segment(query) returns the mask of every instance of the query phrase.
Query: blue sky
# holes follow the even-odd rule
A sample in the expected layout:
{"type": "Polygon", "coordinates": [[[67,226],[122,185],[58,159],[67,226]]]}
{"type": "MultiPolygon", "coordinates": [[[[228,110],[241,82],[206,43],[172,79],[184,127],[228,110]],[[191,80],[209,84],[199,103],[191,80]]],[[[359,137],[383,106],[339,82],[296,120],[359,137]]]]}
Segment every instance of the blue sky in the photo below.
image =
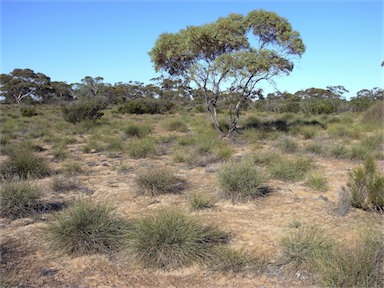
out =
{"type": "MultiPolygon", "coordinates": [[[[147,53],[153,46],[158,36],[164,32],[176,32],[188,25],[199,25],[215,21],[218,17],[226,16],[230,13],[240,13],[244,15],[255,9],[263,9],[275,12],[289,20],[295,30],[299,31],[307,49],[302,58],[297,61],[293,72],[288,76],[276,79],[276,87],[281,91],[295,92],[299,90],[313,87],[324,88],[329,85],[342,85],[350,91],[347,97],[354,96],[360,89],[378,87],[384,88],[384,68],[379,66],[384,59],[384,8],[383,1],[294,1],[212,1],[67,1],[14,1],[1,0],[1,73],[9,73],[15,68],[29,68],[47,75],[54,81],[78,82],[86,76],[102,76],[107,83],[135,81],[150,83],[150,79],[157,76],[147,53]]],[[[275,88],[264,84],[264,91],[273,92],[275,88]]]]}

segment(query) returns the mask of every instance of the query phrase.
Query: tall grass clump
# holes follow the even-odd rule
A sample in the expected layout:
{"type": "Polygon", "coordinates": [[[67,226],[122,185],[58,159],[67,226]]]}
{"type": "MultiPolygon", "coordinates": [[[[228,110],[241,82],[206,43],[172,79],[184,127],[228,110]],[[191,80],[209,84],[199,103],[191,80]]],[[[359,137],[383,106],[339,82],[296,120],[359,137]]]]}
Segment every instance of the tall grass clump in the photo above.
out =
{"type": "Polygon", "coordinates": [[[191,209],[196,211],[197,210],[201,210],[210,208],[214,207],[215,203],[215,200],[211,197],[205,194],[199,193],[192,193],[189,198],[189,201],[191,209]]]}
{"type": "Polygon", "coordinates": [[[95,203],[88,200],[79,200],[67,209],[61,212],[54,220],[49,223],[45,229],[47,234],[47,238],[52,248],[64,253],[77,256],[82,255],[100,253],[108,253],[117,250],[122,247],[126,239],[128,228],[128,224],[124,221],[115,215],[112,208],[106,204],[102,203],[95,203]]]}
{"type": "Polygon", "coordinates": [[[351,243],[347,246],[343,245],[338,245],[326,253],[317,254],[313,262],[313,271],[317,273],[318,282],[321,286],[330,287],[381,287],[384,282],[384,273],[383,269],[384,253],[384,242],[383,233],[370,227],[364,230],[357,243],[351,243]]]}
{"type": "Polygon", "coordinates": [[[29,177],[36,178],[42,178],[51,175],[51,170],[48,165],[44,158],[35,155],[31,148],[23,146],[24,145],[20,144],[10,148],[7,152],[8,158],[4,163],[0,165],[0,174],[3,178],[7,179],[11,179],[15,177],[22,179],[25,179],[29,177]]]}
{"type": "Polygon", "coordinates": [[[273,177],[285,181],[298,181],[302,180],[309,171],[313,168],[313,164],[311,158],[302,157],[298,157],[293,159],[286,157],[281,156],[278,160],[273,162],[269,163],[268,168],[270,172],[273,177]]]}
{"type": "Polygon", "coordinates": [[[130,157],[138,159],[141,158],[153,157],[156,154],[157,148],[156,142],[152,139],[148,138],[143,138],[141,139],[131,139],[128,143],[126,149],[130,157]]]}
{"type": "Polygon", "coordinates": [[[168,194],[170,193],[175,194],[180,193],[184,189],[185,185],[185,181],[171,171],[164,169],[149,168],[139,172],[135,179],[135,182],[137,186],[137,193],[140,195],[145,195],[156,196],[162,194],[168,194]]]}
{"type": "Polygon", "coordinates": [[[282,238],[280,242],[281,243],[283,260],[287,263],[290,268],[294,270],[310,270],[317,256],[330,252],[334,245],[333,240],[321,229],[314,226],[303,225],[297,228],[296,228],[282,238]]]}
{"type": "Polygon", "coordinates": [[[376,173],[376,166],[374,160],[370,157],[368,157],[365,162],[363,167],[359,167],[350,172],[348,181],[347,186],[350,192],[351,198],[351,204],[353,207],[360,208],[366,210],[377,210],[384,211],[384,175],[376,173]]]}
{"type": "Polygon", "coordinates": [[[129,124],[124,127],[123,128],[122,130],[126,138],[127,137],[132,137],[143,138],[148,135],[151,131],[152,129],[151,127],[147,125],[129,124]]]}
{"type": "Polygon", "coordinates": [[[261,169],[254,166],[253,162],[247,159],[237,162],[231,162],[224,164],[222,168],[218,171],[218,182],[220,186],[221,190],[221,196],[226,199],[230,199],[234,202],[244,202],[256,198],[256,197],[264,195],[265,190],[262,188],[265,183],[266,179],[265,173],[261,169]]]}
{"type": "Polygon", "coordinates": [[[310,187],[317,190],[323,191],[327,190],[328,186],[327,179],[323,175],[316,173],[312,173],[308,175],[307,179],[306,184],[310,187]]]}
{"type": "Polygon", "coordinates": [[[166,130],[168,131],[187,132],[189,131],[188,127],[186,123],[180,119],[168,119],[162,123],[162,127],[166,130]]]}
{"type": "Polygon", "coordinates": [[[277,145],[281,150],[282,152],[289,153],[294,153],[298,151],[299,150],[299,146],[297,142],[294,139],[286,137],[284,137],[279,141],[278,141],[277,145]]]}
{"type": "Polygon", "coordinates": [[[208,259],[212,258],[215,252],[214,250],[217,245],[228,243],[229,237],[228,233],[222,231],[215,227],[205,225],[201,222],[190,216],[182,212],[172,209],[164,209],[138,220],[130,236],[129,244],[131,253],[138,262],[143,266],[147,268],[154,268],[164,270],[170,270],[188,266],[196,262],[201,263],[208,259]]]}
{"type": "Polygon", "coordinates": [[[21,218],[33,214],[37,212],[41,196],[41,192],[32,182],[28,181],[10,181],[2,184],[0,191],[0,215],[5,217],[12,218],[21,218]]]}

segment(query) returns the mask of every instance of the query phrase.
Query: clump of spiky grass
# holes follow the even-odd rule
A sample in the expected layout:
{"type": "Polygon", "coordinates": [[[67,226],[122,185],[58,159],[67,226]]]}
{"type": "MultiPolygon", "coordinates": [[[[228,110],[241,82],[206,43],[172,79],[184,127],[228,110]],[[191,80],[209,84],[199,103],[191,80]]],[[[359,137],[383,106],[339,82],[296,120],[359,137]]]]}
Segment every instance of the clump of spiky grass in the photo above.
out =
{"type": "Polygon", "coordinates": [[[269,163],[268,168],[271,173],[273,177],[285,181],[299,181],[303,179],[307,173],[313,168],[313,164],[311,158],[302,157],[298,157],[294,159],[291,159],[287,157],[280,156],[278,160],[273,162],[269,163]]]}
{"type": "Polygon", "coordinates": [[[215,254],[211,261],[209,261],[208,268],[213,271],[217,272],[228,273],[235,273],[256,272],[261,269],[264,265],[263,261],[253,259],[246,253],[244,249],[235,249],[223,246],[218,246],[215,251],[215,254]]]}
{"type": "Polygon", "coordinates": [[[122,128],[122,130],[123,132],[126,137],[132,137],[143,138],[148,135],[151,131],[152,129],[151,127],[147,125],[130,124],[122,128]]]}
{"type": "Polygon", "coordinates": [[[306,183],[308,186],[317,190],[323,191],[327,190],[328,186],[327,179],[322,175],[318,173],[312,173],[308,175],[306,183]]]}
{"type": "Polygon", "coordinates": [[[202,262],[213,257],[215,252],[214,248],[218,245],[228,242],[229,238],[228,233],[222,231],[215,227],[205,225],[191,216],[177,210],[171,209],[164,209],[138,220],[135,228],[131,234],[129,244],[131,252],[136,260],[142,265],[147,268],[155,268],[163,270],[170,270],[188,266],[196,262],[202,262]]]}
{"type": "Polygon", "coordinates": [[[44,158],[35,155],[31,148],[23,146],[22,144],[12,147],[7,150],[8,159],[4,163],[0,165],[0,174],[3,178],[7,179],[11,179],[15,177],[22,179],[25,179],[29,177],[36,178],[42,178],[50,175],[51,171],[47,163],[44,158]]]}
{"type": "Polygon", "coordinates": [[[215,199],[212,197],[205,194],[199,193],[192,193],[189,198],[189,202],[192,210],[199,210],[208,209],[214,207],[215,203],[215,199]]]}
{"type": "Polygon", "coordinates": [[[293,139],[288,137],[284,137],[278,141],[277,145],[281,150],[282,152],[287,153],[295,153],[299,150],[299,146],[297,142],[293,139]]]}
{"type": "Polygon", "coordinates": [[[80,174],[84,172],[84,171],[81,164],[77,161],[71,159],[63,164],[63,170],[65,174],[72,176],[80,174]]]}
{"type": "Polygon", "coordinates": [[[224,165],[218,172],[218,181],[221,188],[221,196],[226,199],[230,199],[234,202],[244,202],[255,198],[264,195],[264,192],[262,188],[265,183],[266,179],[265,173],[261,169],[256,167],[253,162],[248,159],[243,160],[238,162],[230,162],[224,165]]]}
{"type": "Polygon", "coordinates": [[[135,179],[135,182],[137,186],[137,193],[140,195],[145,195],[156,196],[162,194],[167,194],[171,193],[173,194],[180,193],[184,189],[185,185],[185,181],[181,178],[173,173],[173,172],[166,169],[160,168],[161,169],[153,168],[149,168],[139,172],[135,179]]]}
{"type": "Polygon", "coordinates": [[[331,145],[329,149],[329,154],[334,157],[338,159],[343,159],[350,158],[351,153],[350,152],[345,144],[341,143],[336,143],[332,145],[331,145]]]}
{"type": "Polygon", "coordinates": [[[353,170],[349,175],[347,186],[351,194],[351,205],[357,208],[368,210],[379,210],[384,211],[384,175],[376,173],[376,166],[374,161],[370,156],[365,160],[364,167],[359,167],[353,170]]]}
{"type": "Polygon", "coordinates": [[[189,130],[187,124],[183,121],[179,119],[168,119],[162,123],[162,126],[165,130],[169,131],[186,132],[189,130]]]}
{"type": "Polygon", "coordinates": [[[61,212],[53,221],[49,223],[45,229],[47,234],[47,238],[52,248],[70,255],[82,255],[100,253],[107,253],[115,251],[122,247],[126,239],[128,228],[128,224],[116,216],[111,207],[104,203],[96,203],[89,200],[79,200],[67,209],[61,212]]]}
{"type": "Polygon", "coordinates": [[[140,139],[134,139],[130,140],[126,149],[130,157],[138,159],[138,158],[142,158],[153,157],[156,153],[157,149],[155,141],[149,138],[144,138],[140,139]]]}
{"type": "Polygon", "coordinates": [[[1,216],[12,218],[21,218],[33,214],[37,212],[41,196],[41,192],[36,185],[29,181],[10,181],[2,184],[0,191],[0,212],[1,216]]]}
{"type": "Polygon", "coordinates": [[[65,177],[60,176],[57,176],[53,177],[50,184],[50,188],[55,192],[64,192],[77,189],[81,187],[79,183],[75,181],[65,177]]]}
{"type": "Polygon", "coordinates": [[[324,253],[329,253],[334,244],[331,238],[321,229],[314,226],[302,225],[293,230],[282,238],[280,242],[282,247],[282,255],[287,264],[294,270],[299,270],[304,269],[309,270],[315,259],[315,258],[324,253]]]}
{"type": "Polygon", "coordinates": [[[324,153],[325,147],[320,143],[314,141],[309,143],[305,146],[305,151],[309,153],[311,153],[319,155],[323,153],[324,153]]]}
{"type": "Polygon", "coordinates": [[[383,232],[371,227],[366,227],[362,232],[357,243],[351,243],[348,245],[339,245],[326,253],[317,254],[313,262],[313,271],[318,273],[319,284],[328,287],[381,287],[384,280],[384,273],[382,265],[384,258],[384,244],[383,232]]]}

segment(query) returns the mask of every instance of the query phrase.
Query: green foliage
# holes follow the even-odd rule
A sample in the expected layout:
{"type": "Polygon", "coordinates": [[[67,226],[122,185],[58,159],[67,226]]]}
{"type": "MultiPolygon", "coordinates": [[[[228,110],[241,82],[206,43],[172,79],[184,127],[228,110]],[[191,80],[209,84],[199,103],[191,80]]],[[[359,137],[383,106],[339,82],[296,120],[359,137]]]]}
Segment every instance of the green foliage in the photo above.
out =
{"type": "Polygon", "coordinates": [[[312,173],[308,175],[306,183],[308,186],[317,190],[323,191],[327,190],[328,187],[327,178],[320,174],[316,174],[312,173]]]}
{"type": "Polygon", "coordinates": [[[179,119],[170,119],[166,121],[165,121],[162,126],[168,131],[187,132],[189,131],[187,124],[183,121],[179,119]]]}
{"type": "Polygon", "coordinates": [[[314,226],[303,225],[293,230],[281,239],[282,252],[284,260],[291,265],[293,270],[310,269],[317,256],[329,252],[334,245],[333,240],[321,229],[314,226]]]}
{"type": "Polygon", "coordinates": [[[318,255],[314,262],[315,270],[320,274],[320,284],[329,287],[381,287],[384,280],[384,273],[382,269],[382,265],[384,258],[384,241],[382,232],[369,228],[365,230],[361,240],[356,245],[349,245],[341,247],[337,247],[328,253],[318,255]]]}
{"type": "Polygon", "coordinates": [[[11,147],[8,147],[7,150],[8,159],[0,165],[0,174],[3,178],[7,179],[11,179],[17,177],[21,179],[25,179],[29,177],[36,178],[41,178],[51,175],[51,170],[46,161],[42,158],[35,155],[31,148],[25,142],[11,147]]]}
{"type": "Polygon", "coordinates": [[[365,112],[364,113],[362,119],[362,123],[366,125],[368,127],[381,127],[383,126],[384,112],[384,102],[382,101],[377,101],[365,112]]]}
{"type": "Polygon", "coordinates": [[[271,173],[273,177],[285,181],[299,181],[303,179],[307,172],[308,172],[313,168],[313,164],[311,158],[299,157],[295,159],[291,159],[286,157],[279,157],[279,160],[272,162],[268,164],[268,168],[271,173]]]}
{"type": "Polygon", "coordinates": [[[151,127],[147,125],[130,124],[125,126],[124,126],[122,130],[125,136],[130,137],[144,138],[146,136],[152,131],[151,127]]]}
{"type": "Polygon", "coordinates": [[[215,252],[214,250],[217,245],[223,244],[228,242],[229,238],[228,234],[212,226],[205,226],[201,222],[182,212],[172,209],[165,209],[138,220],[133,231],[130,236],[129,245],[132,253],[137,261],[147,268],[155,268],[163,270],[168,270],[177,269],[212,258],[215,252]]]}
{"type": "Polygon", "coordinates": [[[147,195],[156,196],[161,194],[176,193],[180,193],[184,189],[185,185],[185,181],[181,178],[177,176],[172,172],[168,170],[164,169],[159,169],[149,168],[151,169],[146,169],[140,172],[135,179],[135,182],[137,186],[137,193],[140,195],[147,195]]]}
{"type": "Polygon", "coordinates": [[[38,114],[35,107],[31,106],[23,106],[25,107],[21,107],[20,110],[23,117],[32,117],[38,115],[38,114]]]}
{"type": "Polygon", "coordinates": [[[41,193],[37,187],[32,183],[28,181],[11,181],[3,183],[0,189],[0,215],[11,218],[20,218],[36,213],[38,210],[38,206],[41,197],[41,193]]]}
{"type": "Polygon", "coordinates": [[[90,121],[94,121],[100,119],[104,114],[100,111],[107,107],[107,103],[96,99],[89,100],[83,100],[78,102],[60,106],[64,120],[68,122],[73,124],[81,122],[86,120],[90,121]]]}
{"type": "Polygon", "coordinates": [[[263,171],[256,167],[254,165],[250,160],[243,160],[239,162],[230,162],[224,165],[218,172],[218,181],[221,188],[221,196],[227,199],[230,199],[234,202],[242,202],[250,200],[260,196],[264,195],[265,191],[262,189],[266,179],[266,177],[263,171]]]}
{"type": "Polygon", "coordinates": [[[149,99],[144,98],[138,99],[130,100],[118,107],[117,112],[124,114],[163,114],[170,111],[174,108],[174,104],[171,101],[162,99],[149,99]]]}
{"type": "Polygon", "coordinates": [[[345,144],[341,143],[334,143],[329,149],[329,154],[334,157],[340,159],[345,159],[350,157],[350,152],[347,148],[345,144]]]}
{"type": "Polygon", "coordinates": [[[128,143],[126,148],[128,153],[130,157],[135,158],[142,158],[151,157],[155,155],[157,150],[157,146],[155,141],[153,139],[147,138],[143,138],[141,139],[131,139],[128,143]]]}
{"type": "Polygon", "coordinates": [[[376,173],[376,168],[374,160],[369,156],[364,163],[364,167],[360,167],[353,170],[349,175],[347,186],[351,193],[351,205],[358,208],[369,210],[384,210],[384,175],[376,173]]]}
{"type": "Polygon", "coordinates": [[[189,203],[191,207],[192,210],[201,210],[210,208],[214,207],[215,201],[212,197],[202,193],[192,193],[189,198],[189,203]]]}
{"type": "Polygon", "coordinates": [[[125,241],[129,225],[124,221],[118,218],[111,207],[103,203],[96,203],[84,200],[79,200],[67,209],[61,212],[53,221],[49,222],[45,229],[48,240],[53,248],[61,252],[76,256],[99,253],[107,253],[115,251],[122,247],[125,241]]]}
{"type": "Polygon", "coordinates": [[[281,152],[289,153],[293,153],[298,152],[299,148],[299,146],[297,142],[294,139],[286,137],[284,137],[278,142],[277,146],[283,151],[281,152]]]}
{"type": "Polygon", "coordinates": [[[307,152],[319,155],[323,153],[324,151],[324,146],[320,143],[316,141],[313,141],[309,143],[305,146],[305,151],[307,151],[307,152]]]}

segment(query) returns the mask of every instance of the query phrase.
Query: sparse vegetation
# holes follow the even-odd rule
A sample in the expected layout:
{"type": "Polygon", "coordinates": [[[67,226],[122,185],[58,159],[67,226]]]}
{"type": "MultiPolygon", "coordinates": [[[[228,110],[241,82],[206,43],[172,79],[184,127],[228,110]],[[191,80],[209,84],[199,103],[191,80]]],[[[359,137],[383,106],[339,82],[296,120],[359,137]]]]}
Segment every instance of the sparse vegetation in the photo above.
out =
{"type": "Polygon", "coordinates": [[[318,173],[312,173],[308,175],[306,183],[309,187],[313,188],[320,191],[324,191],[327,190],[328,186],[327,179],[322,175],[318,173]]]}
{"type": "Polygon", "coordinates": [[[214,207],[215,202],[217,202],[212,198],[214,197],[201,193],[192,193],[189,198],[190,205],[192,210],[201,210],[210,208],[214,207]]]}

